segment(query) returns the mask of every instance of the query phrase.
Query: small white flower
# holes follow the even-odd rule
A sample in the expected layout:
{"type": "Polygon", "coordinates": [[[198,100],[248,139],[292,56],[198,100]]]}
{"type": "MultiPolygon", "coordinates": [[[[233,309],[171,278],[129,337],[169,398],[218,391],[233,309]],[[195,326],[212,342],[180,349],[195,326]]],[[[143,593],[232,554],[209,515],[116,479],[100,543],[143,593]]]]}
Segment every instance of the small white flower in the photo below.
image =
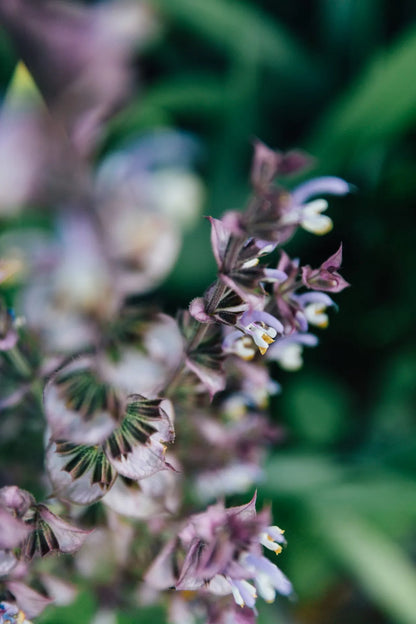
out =
{"type": "Polygon", "coordinates": [[[255,343],[258,347],[261,354],[264,355],[268,348],[270,344],[272,344],[277,335],[277,331],[273,327],[269,327],[264,323],[253,322],[248,324],[245,328],[245,331],[251,336],[255,343]]]}
{"type": "Polygon", "coordinates": [[[329,323],[329,318],[326,313],[326,305],[318,302],[314,302],[307,305],[304,309],[304,313],[307,320],[309,324],[316,326],[320,328],[326,328],[329,323]]]}
{"type": "Polygon", "coordinates": [[[327,209],[328,205],[327,201],[323,199],[316,199],[316,200],[309,202],[302,207],[300,222],[301,227],[308,231],[319,235],[323,235],[329,232],[333,226],[332,220],[328,216],[320,214],[327,209]]]}

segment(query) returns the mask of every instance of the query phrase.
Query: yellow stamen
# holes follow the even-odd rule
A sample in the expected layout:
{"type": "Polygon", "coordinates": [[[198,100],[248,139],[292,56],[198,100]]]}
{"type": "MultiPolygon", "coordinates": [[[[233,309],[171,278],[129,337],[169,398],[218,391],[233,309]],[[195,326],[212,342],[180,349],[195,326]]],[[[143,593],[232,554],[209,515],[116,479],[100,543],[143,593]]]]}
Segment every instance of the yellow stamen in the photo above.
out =
{"type": "Polygon", "coordinates": [[[259,345],[259,350],[262,356],[263,355],[266,353],[267,349],[267,347],[260,347],[259,345]]]}
{"type": "Polygon", "coordinates": [[[269,336],[269,335],[265,333],[263,334],[262,335],[262,339],[268,344],[272,344],[274,341],[274,339],[269,336]]]}
{"type": "Polygon", "coordinates": [[[253,352],[252,354],[241,356],[240,357],[245,361],[249,361],[253,360],[253,359],[255,355],[253,352]]]}
{"type": "Polygon", "coordinates": [[[191,590],[183,590],[181,593],[182,598],[186,601],[188,602],[194,599],[196,595],[196,592],[191,590]]]}
{"type": "Polygon", "coordinates": [[[23,611],[19,611],[18,615],[17,620],[16,619],[17,624],[21,624],[25,621],[26,617],[24,612],[23,611]]]}
{"type": "Polygon", "coordinates": [[[242,268],[244,269],[248,269],[257,266],[259,263],[259,258],[253,258],[243,263],[242,268]]]}

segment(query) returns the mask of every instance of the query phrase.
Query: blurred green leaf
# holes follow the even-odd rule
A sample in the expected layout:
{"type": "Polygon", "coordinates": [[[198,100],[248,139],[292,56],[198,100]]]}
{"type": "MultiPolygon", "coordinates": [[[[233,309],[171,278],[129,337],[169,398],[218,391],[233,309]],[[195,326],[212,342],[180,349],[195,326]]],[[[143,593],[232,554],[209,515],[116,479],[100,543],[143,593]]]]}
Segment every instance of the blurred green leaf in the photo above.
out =
{"type": "Polygon", "coordinates": [[[254,59],[265,65],[276,69],[286,74],[293,75],[294,65],[300,76],[317,70],[311,56],[291,34],[268,15],[259,10],[254,3],[249,3],[242,0],[174,0],[153,0],[154,4],[159,7],[169,16],[178,21],[193,32],[203,37],[229,55],[254,59]]]}
{"type": "Polygon", "coordinates": [[[140,624],[153,624],[162,623],[166,621],[166,614],[164,609],[160,606],[141,606],[140,609],[135,612],[125,613],[118,614],[117,618],[118,624],[131,624],[134,622],[140,622],[140,624]]]}
{"type": "Polygon", "coordinates": [[[321,43],[326,49],[332,53],[332,57],[328,62],[338,61],[346,54],[351,64],[355,64],[374,48],[381,34],[382,17],[378,0],[332,0],[320,0],[319,14],[322,34],[321,43]]]}
{"type": "Polygon", "coordinates": [[[374,468],[363,467],[351,478],[319,492],[315,499],[323,509],[346,513],[352,510],[362,518],[370,521],[376,526],[398,537],[405,535],[416,525],[416,499],[414,479],[402,474],[387,470],[379,466],[374,468]]]}
{"type": "Polygon", "coordinates": [[[76,600],[71,605],[63,607],[48,607],[37,620],[40,624],[55,624],[59,621],[59,624],[72,624],[75,622],[78,624],[89,624],[91,621],[96,609],[96,603],[91,593],[83,591],[78,596],[76,600]]]}
{"type": "Polygon", "coordinates": [[[258,624],[293,624],[293,620],[291,617],[284,613],[279,604],[276,602],[272,604],[268,604],[263,601],[258,601],[256,605],[256,609],[258,607],[259,614],[258,617],[258,624]]]}
{"type": "Polygon", "coordinates": [[[206,116],[212,117],[222,113],[229,102],[229,91],[225,91],[221,79],[216,75],[199,73],[197,74],[177,75],[172,78],[163,80],[148,89],[145,94],[141,94],[127,107],[116,116],[110,123],[107,132],[112,139],[123,138],[149,127],[170,125],[175,115],[185,115],[198,118],[206,116]]]}
{"type": "Polygon", "coordinates": [[[311,521],[321,532],[321,545],[359,582],[361,587],[376,604],[382,610],[397,624],[414,624],[416,611],[416,571],[410,559],[403,550],[369,523],[353,513],[338,513],[316,505],[309,508],[311,521]]]}
{"type": "Polygon", "coordinates": [[[319,157],[323,165],[331,164],[331,170],[337,169],[351,157],[360,157],[361,152],[377,143],[396,138],[416,122],[416,90],[415,69],[416,47],[416,30],[414,26],[389,49],[377,52],[369,64],[337,103],[333,105],[316,126],[309,144],[309,148],[313,154],[319,157]]]}
{"type": "Polygon", "coordinates": [[[336,566],[333,561],[329,556],[327,552],[323,551],[320,544],[320,538],[304,523],[303,527],[299,527],[296,531],[291,530],[287,553],[288,562],[282,565],[279,561],[278,564],[290,578],[294,584],[296,595],[301,601],[308,600],[316,600],[317,596],[324,595],[328,589],[337,579],[337,573],[336,566]]]}
{"type": "Polygon", "coordinates": [[[345,431],[349,408],[349,397],[347,392],[339,383],[321,375],[304,375],[286,388],[281,400],[284,413],[292,431],[304,441],[313,444],[327,444],[335,442],[345,435],[345,431]]]}
{"type": "Polygon", "coordinates": [[[339,465],[329,456],[307,452],[303,453],[297,452],[286,452],[280,451],[278,455],[270,458],[265,467],[265,480],[261,488],[262,495],[273,497],[287,495],[296,497],[313,496],[314,491],[342,481],[346,474],[346,469],[339,465]]]}
{"type": "Polygon", "coordinates": [[[16,55],[9,39],[4,29],[0,29],[0,81],[6,83],[10,80],[16,64],[17,60],[16,55]]]}

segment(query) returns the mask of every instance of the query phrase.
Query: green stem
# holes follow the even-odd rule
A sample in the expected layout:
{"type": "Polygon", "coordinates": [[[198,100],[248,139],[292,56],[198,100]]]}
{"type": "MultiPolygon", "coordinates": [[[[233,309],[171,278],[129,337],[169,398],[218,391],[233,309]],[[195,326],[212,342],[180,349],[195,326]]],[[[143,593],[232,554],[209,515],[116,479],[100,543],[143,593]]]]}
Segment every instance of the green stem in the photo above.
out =
{"type": "Polygon", "coordinates": [[[19,373],[23,377],[27,379],[32,376],[32,368],[17,346],[15,346],[7,352],[8,356],[15,368],[19,373]]]}

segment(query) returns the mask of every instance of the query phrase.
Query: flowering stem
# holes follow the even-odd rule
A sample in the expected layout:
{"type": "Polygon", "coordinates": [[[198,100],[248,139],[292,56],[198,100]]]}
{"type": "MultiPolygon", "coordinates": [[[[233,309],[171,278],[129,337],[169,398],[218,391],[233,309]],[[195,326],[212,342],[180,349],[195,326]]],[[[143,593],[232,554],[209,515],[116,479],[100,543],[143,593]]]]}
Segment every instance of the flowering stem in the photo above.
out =
{"type": "MultiPolygon", "coordinates": [[[[230,240],[225,259],[224,260],[224,271],[229,272],[233,267],[236,260],[245,241],[245,237],[233,237],[230,240]]],[[[206,306],[206,312],[209,316],[214,313],[218,305],[228,288],[219,278],[212,289],[212,292],[206,306]]],[[[186,356],[197,348],[203,339],[210,325],[207,323],[199,323],[198,327],[186,346],[184,351],[186,356]]],[[[163,396],[168,396],[175,388],[184,368],[184,362],[181,362],[165,386],[163,392],[163,396]]]]}
{"type": "Polygon", "coordinates": [[[30,378],[32,374],[32,370],[28,362],[16,345],[14,348],[8,350],[8,356],[15,368],[23,378],[30,378]]]}

